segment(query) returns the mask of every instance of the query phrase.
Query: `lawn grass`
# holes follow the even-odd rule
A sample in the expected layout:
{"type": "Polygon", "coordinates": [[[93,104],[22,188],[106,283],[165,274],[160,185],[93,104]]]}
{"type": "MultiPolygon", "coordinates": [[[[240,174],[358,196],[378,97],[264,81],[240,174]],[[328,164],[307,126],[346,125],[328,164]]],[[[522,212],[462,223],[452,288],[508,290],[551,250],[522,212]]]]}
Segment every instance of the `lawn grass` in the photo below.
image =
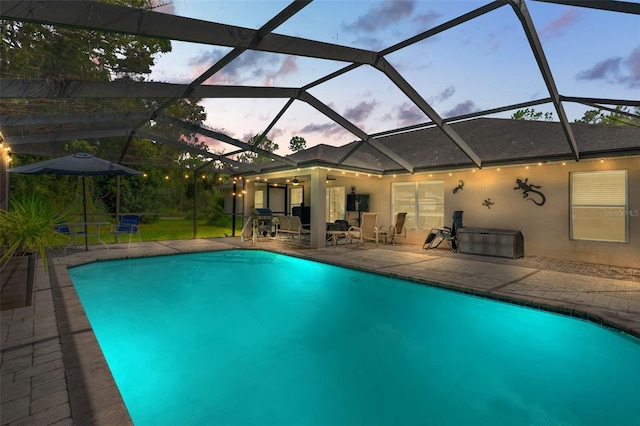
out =
{"type": "MultiPolygon", "coordinates": [[[[140,224],[140,233],[143,241],[151,241],[172,240],[189,239],[193,238],[193,221],[181,219],[161,219],[158,222],[150,224],[140,224]]],[[[232,235],[231,225],[224,227],[208,225],[206,219],[198,220],[197,229],[197,238],[208,238],[230,236],[232,235]]],[[[237,222],[236,229],[236,236],[240,235],[242,224],[241,219],[237,222]]]]}
{"type": "MultiPolygon", "coordinates": [[[[142,241],[180,240],[193,238],[193,221],[189,219],[183,219],[161,218],[158,222],[149,224],[140,224],[139,228],[142,241]]],[[[197,233],[197,238],[209,238],[231,236],[232,232],[231,225],[227,226],[218,226],[208,225],[206,219],[198,220],[197,233]]],[[[115,242],[114,235],[109,233],[111,227],[107,226],[103,226],[100,230],[101,239],[106,242],[111,243],[115,242]]],[[[236,236],[241,235],[242,225],[242,219],[237,217],[236,232],[236,236]]],[[[89,244],[98,244],[98,241],[94,238],[89,238],[89,244]]],[[[128,241],[128,236],[121,236],[120,241],[128,241]]],[[[134,234],[133,238],[135,241],[136,237],[134,234]]],[[[81,242],[79,237],[78,242],[81,242]]]]}

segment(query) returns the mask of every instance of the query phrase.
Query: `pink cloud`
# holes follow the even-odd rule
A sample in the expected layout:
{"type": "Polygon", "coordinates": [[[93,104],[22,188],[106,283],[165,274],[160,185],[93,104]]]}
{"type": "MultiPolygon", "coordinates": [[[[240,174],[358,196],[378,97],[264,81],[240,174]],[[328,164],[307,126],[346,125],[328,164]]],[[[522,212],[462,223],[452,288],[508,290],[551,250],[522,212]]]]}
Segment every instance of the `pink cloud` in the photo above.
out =
{"type": "Polygon", "coordinates": [[[204,142],[208,147],[211,152],[218,153],[222,153],[224,149],[225,144],[215,139],[205,136],[200,135],[199,138],[198,136],[199,141],[204,142]]]}
{"type": "Polygon", "coordinates": [[[288,75],[296,73],[298,70],[297,61],[296,63],[297,58],[293,56],[287,56],[281,64],[280,68],[275,72],[269,73],[265,76],[264,83],[265,86],[274,86],[277,80],[281,80],[288,75]]]}
{"type": "MultiPolygon", "coordinates": [[[[246,51],[208,79],[205,84],[240,85],[262,78],[262,83],[266,86],[273,86],[280,82],[290,75],[298,72],[297,58],[293,56],[276,55],[268,53],[255,51],[246,51]]],[[[226,54],[222,49],[213,49],[206,52],[202,52],[189,60],[190,70],[194,79],[208,69],[226,54]]]]}
{"type": "Polygon", "coordinates": [[[556,19],[547,24],[543,29],[539,31],[540,38],[547,39],[557,37],[563,35],[565,29],[569,27],[578,22],[580,16],[580,12],[575,8],[571,8],[566,11],[556,19]]]}

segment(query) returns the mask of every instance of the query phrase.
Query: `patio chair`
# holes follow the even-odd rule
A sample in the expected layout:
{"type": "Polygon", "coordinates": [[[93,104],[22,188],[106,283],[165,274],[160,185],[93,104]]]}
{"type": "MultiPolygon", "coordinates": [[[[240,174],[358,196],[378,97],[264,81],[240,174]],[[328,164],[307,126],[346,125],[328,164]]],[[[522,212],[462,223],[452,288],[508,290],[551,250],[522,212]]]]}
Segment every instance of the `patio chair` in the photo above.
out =
{"type": "Polygon", "coordinates": [[[351,243],[354,239],[358,241],[357,246],[364,246],[366,241],[374,241],[377,246],[379,237],[377,225],[377,217],[378,213],[372,213],[364,212],[362,215],[359,227],[351,226],[347,232],[347,243],[351,243]]]}
{"type": "Polygon", "coordinates": [[[76,238],[75,234],[72,229],[68,224],[61,222],[54,226],[54,229],[58,232],[67,236],[70,238],[69,243],[63,247],[63,253],[66,254],[66,250],[72,245],[77,248],[76,238]]]}
{"type": "Polygon", "coordinates": [[[291,223],[288,216],[284,215],[282,216],[277,216],[278,221],[278,225],[276,228],[276,240],[280,237],[288,237],[292,235],[291,228],[291,223]]]}
{"type": "Polygon", "coordinates": [[[391,244],[396,244],[397,238],[400,237],[406,238],[405,217],[406,219],[407,212],[401,212],[396,214],[396,220],[394,225],[382,226],[379,231],[379,235],[383,238],[385,244],[387,244],[390,240],[391,244]]]}
{"type": "Polygon", "coordinates": [[[301,219],[299,216],[295,216],[291,215],[293,216],[288,216],[290,224],[290,228],[289,233],[293,234],[294,238],[297,237],[298,243],[301,244],[303,239],[307,239],[310,235],[310,230],[305,228],[301,221],[301,219]]]}
{"type": "Polygon", "coordinates": [[[463,227],[462,222],[463,211],[455,211],[453,215],[453,222],[451,227],[437,228],[432,228],[427,236],[422,249],[433,249],[438,247],[443,241],[447,243],[453,252],[459,252],[459,248],[457,242],[457,233],[458,229],[463,227]]]}
{"type": "Polygon", "coordinates": [[[141,236],[139,231],[140,215],[122,215],[119,224],[111,226],[110,234],[113,234],[117,243],[120,243],[120,235],[129,235],[128,249],[130,247],[132,239],[134,233],[137,234],[139,242],[141,242],[141,236]]]}

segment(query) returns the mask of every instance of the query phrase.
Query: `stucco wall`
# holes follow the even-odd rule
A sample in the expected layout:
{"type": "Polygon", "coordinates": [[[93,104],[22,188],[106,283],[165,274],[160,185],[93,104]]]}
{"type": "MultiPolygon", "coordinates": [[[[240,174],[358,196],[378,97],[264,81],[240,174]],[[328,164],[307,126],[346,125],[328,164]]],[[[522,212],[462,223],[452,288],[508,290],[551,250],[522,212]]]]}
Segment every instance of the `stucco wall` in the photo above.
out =
{"type": "MultiPolygon", "coordinates": [[[[357,193],[370,194],[370,211],[377,211],[379,215],[378,224],[383,225],[391,224],[391,183],[428,180],[445,180],[445,225],[450,226],[453,210],[464,210],[464,226],[515,229],[523,231],[526,255],[548,256],[557,258],[640,268],[640,157],[622,159],[584,160],[579,162],[553,163],[539,165],[505,167],[463,171],[441,173],[405,175],[395,177],[345,177],[331,182],[330,186],[356,186],[357,193]],[[615,170],[626,169],[628,173],[629,221],[629,243],[617,243],[569,240],[569,173],[577,171],[615,170]],[[540,190],[546,197],[546,203],[541,207],[523,198],[523,190],[513,190],[518,179],[529,178],[529,183],[542,186],[540,190]],[[454,195],[453,190],[462,179],[465,188],[454,195]],[[482,204],[488,198],[494,203],[490,209],[482,204]]],[[[409,230],[409,242],[420,244],[424,241],[428,230],[409,230]]],[[[534,194],[530,194],[531,198],[540,199],[534,194]]]]}

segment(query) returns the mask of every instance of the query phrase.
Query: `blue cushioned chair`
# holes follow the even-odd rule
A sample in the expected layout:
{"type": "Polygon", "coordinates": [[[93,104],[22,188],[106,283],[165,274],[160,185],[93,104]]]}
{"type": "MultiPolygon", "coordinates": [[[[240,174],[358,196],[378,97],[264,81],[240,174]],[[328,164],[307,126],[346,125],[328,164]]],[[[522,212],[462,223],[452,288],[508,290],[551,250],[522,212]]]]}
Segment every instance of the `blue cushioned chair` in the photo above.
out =
{"type": "Polygon", "coordinates": [[[139,242],[141,242],[141,238],[139,230],[140,216],[138,215],[122,215],[120,221],[118,225],[112,225],[110,233],[111,234],[115,235],[115,239],[117,243],[120,243],[120,235],[129,235],[129,240],[128,247],[129,249],[131,244],[133,233],[137,234],[139,242]]]}
{"type": "Polygon", "coordinates": [[[73,244],[74,248],[77,248],[76,242],[75,235],[69,225],[65,223],[60,223],[53,227],[56,231],[62,234],[69,236],[70,240],[68,244],[63,248],[63,251],[66,255],[66,251],[68,247],[72,244],[73,244]]]}

